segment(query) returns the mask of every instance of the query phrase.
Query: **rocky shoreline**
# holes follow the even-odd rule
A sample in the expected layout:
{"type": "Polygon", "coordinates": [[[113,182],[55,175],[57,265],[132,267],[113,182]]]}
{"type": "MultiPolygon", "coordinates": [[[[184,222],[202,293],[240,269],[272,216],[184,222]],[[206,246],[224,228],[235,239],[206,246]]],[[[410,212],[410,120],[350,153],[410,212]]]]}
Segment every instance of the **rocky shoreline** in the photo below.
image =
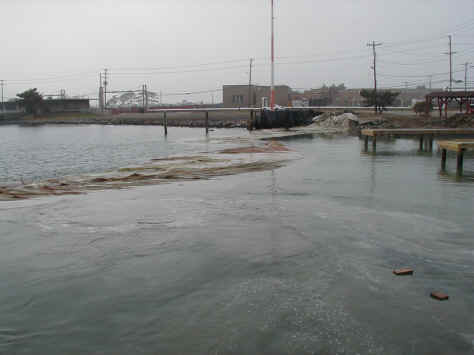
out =
{"type": "MultiPolygon", "coordinates": [[[[448,119],[440,118],[436,115],[426,116],[419,116],[412,114],[404,114],[388,112],[380,115],[376,115],[369,113],[355,113],[347,112],[343,113],[327,112],[314,117],[312,124],[299,127],[301,128],[310,126],[319,130],[336,131],[357,135],[361,129],[370,128],[474,128],[474,115],[460,114],[452,114],[448,119]]],[[[133,113],[113,115],[93,114],[88,114],[71,114],[51,115],[43,117],[33,117],[29,116],[13,118],[0,119],[0,125],[31,125],[66,124],[70,125],[85,124],[112,125],[154,125],[163,126],[163,113],[147,113],[143,114],[133,113]]],[[[209,116],[209,128],[248,128],[249,112],[212,112],[209,116]]],[[[174,112],[168,114],[167,121],[169,127],[206,127],[204,113],[188,112],[174,112]]]]}
{"type": "MultiPolygon", "coordinates": [[[[88,124],[111,125],[156,125],[163,126],[163,113],[153,113],[137,114],[131,113],[129,114],[106,115],[102,114],[70,114],[52,115],[41,117],[24,116],[24,117],[8,119],[0,119],[0,125],[35,125],[58,124],[88,124]]],[[[238,112],[230,114],[225,112],[223,113],[211,113],[209,116],[209,127],[214,128],[247,128],[248,113],[238,112]]],[[[167,121],[169,127],[205,127],[205,118],[203,113],[177,113],[168,114],[167,121]]]]}

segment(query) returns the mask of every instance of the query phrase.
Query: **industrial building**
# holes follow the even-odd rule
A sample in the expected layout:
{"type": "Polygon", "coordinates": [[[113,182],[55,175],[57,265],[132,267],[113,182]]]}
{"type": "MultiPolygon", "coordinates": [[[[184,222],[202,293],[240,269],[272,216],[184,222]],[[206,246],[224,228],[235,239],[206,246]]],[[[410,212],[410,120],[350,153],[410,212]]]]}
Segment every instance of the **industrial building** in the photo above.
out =
{"type": "MultiPolygon", "coordinates": [[[[246,85],[223,85],[223,104],[225,108],[254,107],[262,107],[269,106],[270,102],[270,94],[271,90],[270,86],[246,85]]],[[[281,106],[288,106],[290,102],[290,87],[285,85],[278,86],[275,86],[275,104],[281,106]]]]}
{"type": "MultiPolygon", "coordinates": [[[[88,99],[60,98],[62,99],[45,99],[41,102],[41,106],[37,108],[38,114],[49,113],[65,113],[90,112],[90,100],[88,99]]],[[[24,106],[21,100],[17,100],[10,102],[4,104],[9,106],[6,107],[6,111],[19,112],[25,112],[24,106]]]]}
{"type": "Polygon", "coordinates": [[[63,99],[45,99],[43,102],[43,108],[44,112],[49,113],[76,112],[88,112],[90,109],[90,103],[89,99],[62,98],[63,99]]]}

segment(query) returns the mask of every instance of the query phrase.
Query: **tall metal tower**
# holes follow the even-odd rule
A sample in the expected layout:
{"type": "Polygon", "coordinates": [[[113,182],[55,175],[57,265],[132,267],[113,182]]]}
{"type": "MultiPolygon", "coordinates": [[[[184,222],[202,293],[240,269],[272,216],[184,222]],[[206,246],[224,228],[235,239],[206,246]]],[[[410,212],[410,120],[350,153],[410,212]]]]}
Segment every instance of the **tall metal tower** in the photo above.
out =
{"type": "Polygon", "coordinates": [[[275,20],[274,13],[274,0],[271,0],[271,93],[270,104],[271,110],[274,110],[275,104],[275,82],[274,84],[275,76],[275,49],[274,20],[275,20]]]}
{"type": "Polygon", "coordinates": [[[1,96],[2,112],[2,117],[6,116],[5,115],[5,111],[4,98],[4,80],[0,80],[1,88],[1,96]]]}

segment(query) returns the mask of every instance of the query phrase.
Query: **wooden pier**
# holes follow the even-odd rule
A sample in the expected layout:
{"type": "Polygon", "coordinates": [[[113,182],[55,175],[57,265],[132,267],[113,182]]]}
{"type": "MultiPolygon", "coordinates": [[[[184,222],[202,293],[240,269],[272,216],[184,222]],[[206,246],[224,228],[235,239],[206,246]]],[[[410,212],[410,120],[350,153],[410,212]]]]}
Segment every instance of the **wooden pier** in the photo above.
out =
{"type": "Polygon", "coordinates": [[[183,112],[204,114],[206,136],[209,132],[209,117],[211,113],[228,112],[248,112],[247,126],[249,130],[268,128],[286,128],[306,124],[311,121],[315,114],[319,109],[319,107],[281,107],[272,111],[267,108],[247,107],[241,108],[202,108],[180,109],[151,109],[146,112],[154,112],[163,114],[163,123],[165,137],[168,133],[168,117],[173,113],[183,113],[183,112]]]}
{"type": "Polygon", "coordinates": [[[474,137],[474,129],[443,129],[445,128],[437,129],[365,129],[361,131],[361,135],[364,139],[364,151],[367,152],[369,143],[369,137],[372,137],[372,151],[376,153],[377,137],[384,136],[388,136],[419,137],[419,147],[420,151],[426,150],[428,151],[432,151],[434,139],[440,137],[448,137],[452,136],[461,137],[474,137]]]}
{"type": "Polygon", "coordinates": [[[439,141],[438,144],[442,151],[441,170],[445,171],[446,169],[447,150],[457,152],[457,175],[461,176],[463,172],[463,168],[464,152],[469,149],[474,149],[474,139],[469,140],[457,139],[454,140],[439,141]]]}

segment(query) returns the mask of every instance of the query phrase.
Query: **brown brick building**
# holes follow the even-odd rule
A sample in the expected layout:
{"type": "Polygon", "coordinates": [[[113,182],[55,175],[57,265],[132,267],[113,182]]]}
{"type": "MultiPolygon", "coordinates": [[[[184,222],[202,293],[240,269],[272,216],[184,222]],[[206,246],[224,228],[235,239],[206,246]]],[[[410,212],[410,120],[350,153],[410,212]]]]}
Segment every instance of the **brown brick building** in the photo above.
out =
{"type": "MultiPolygon", "coordinates": [[[[249,85],[223,85],[223,103],[225,108],[252,107],[262,107],[264,103],[268,106],[270,101],[270,86],[262,86],[252,85],[249,89],[249,85]],[[250,98],[248,97],[250,92],[250,98]]],[[[284,107],[288,106],[290,102],[290,88],[284,84],[279,86],[275,86],[275,104],[284,107]]]]}

